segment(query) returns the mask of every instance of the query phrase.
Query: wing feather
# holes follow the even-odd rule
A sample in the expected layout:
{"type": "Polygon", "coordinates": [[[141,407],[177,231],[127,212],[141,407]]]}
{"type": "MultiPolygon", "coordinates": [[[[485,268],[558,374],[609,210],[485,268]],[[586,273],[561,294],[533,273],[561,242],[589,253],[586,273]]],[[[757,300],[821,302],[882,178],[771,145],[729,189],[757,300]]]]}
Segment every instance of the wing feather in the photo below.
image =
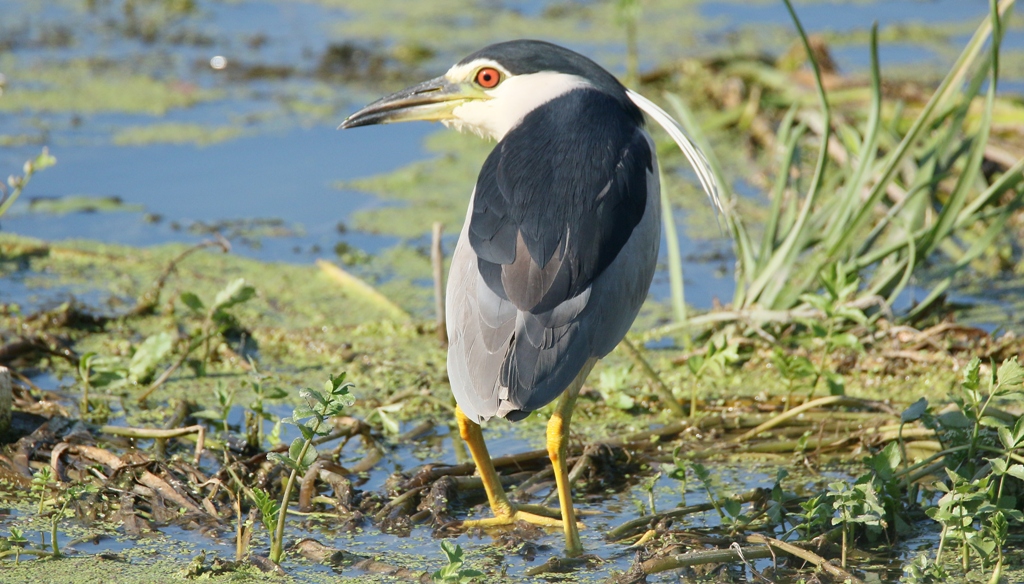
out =
{"type": "Polygon", "coordinates": [[[453,261],[453,273],[471,272],[476,277],[449,278],[450,377],[458,401],[469,417],[480,420],[499,415],[515,421],[555,399],[593,359],[610,351],[625,332],[643,301],[653,273],[658,244],[657,185],[653,147],[648,136],[614,99],[594,90],[574,90],[530,114],[495,147],[480,173],[467,222],[453,261]],[[601,277],[621,253],[643,218],[645,228],[643,250],[635,266],[624,259],[611,277],[630,281],[601,285],[601,277]],[[594,286],[625,286],[626,293],[607,293],[599,300],[592,293],[594,286]],[[452,303],[470,306],[468,310],[451,307],[452,303]]]}

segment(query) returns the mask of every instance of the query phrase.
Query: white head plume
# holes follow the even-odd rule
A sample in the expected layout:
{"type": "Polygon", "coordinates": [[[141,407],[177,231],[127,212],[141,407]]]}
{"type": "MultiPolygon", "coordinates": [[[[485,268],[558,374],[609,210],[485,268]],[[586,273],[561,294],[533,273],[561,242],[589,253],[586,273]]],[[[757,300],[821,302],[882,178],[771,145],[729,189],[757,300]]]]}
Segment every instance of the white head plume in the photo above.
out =
{"type": "Polygon", "coordinates": [[[668,132],[684,154],[697,174],[703,188],[717,210],[724,213],[725,210],[719,196],[718,186],[709,163],[703,154],[686,134],[681,125],[658,105],[636,92],[627,89],[627,95],[638,107],[646,113],[668,132]]]}

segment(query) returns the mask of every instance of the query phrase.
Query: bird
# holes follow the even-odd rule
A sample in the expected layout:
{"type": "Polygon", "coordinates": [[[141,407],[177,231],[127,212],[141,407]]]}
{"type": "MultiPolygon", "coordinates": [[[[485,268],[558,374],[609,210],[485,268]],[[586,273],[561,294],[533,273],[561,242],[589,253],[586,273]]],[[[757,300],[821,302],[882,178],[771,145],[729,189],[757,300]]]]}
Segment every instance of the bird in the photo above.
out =
{"type": "Polygon", "coordinates": [[[716,180],[706,159],[671,116],[650,100],[624,86],[614,75],[584,55],[546,41],[522,39],[492,44],[460,60],[443,75],[382,98],[353,113],[339,126],[343,129],[412,120],[438,121],[459,131],[474,133],[497,142],[479,172],[451,263],[445,299],[449,343],[447,361],[448,376],[457,405],[455,411],[460,437],[466,442],[483,483],[493,517],[463,521],[464,527],[510,525],[520,521],[563,529],[568,557],[583,553],[566,466],[571,415],[580,389],[596,361],[611,352],[627,333],[646,298],[655,270],[660,245],[661,195],[655,144],[646,130],[645,113],[668,131],[690,162],[715,208],[722,211],[716,180]],[[547,426],[546,445],[554,472],[559,503],[557,514],[535,505],[513,504],[506,496],[487,449],[480,424],[496,416],[516,421],[558,399],[547,426]]]}

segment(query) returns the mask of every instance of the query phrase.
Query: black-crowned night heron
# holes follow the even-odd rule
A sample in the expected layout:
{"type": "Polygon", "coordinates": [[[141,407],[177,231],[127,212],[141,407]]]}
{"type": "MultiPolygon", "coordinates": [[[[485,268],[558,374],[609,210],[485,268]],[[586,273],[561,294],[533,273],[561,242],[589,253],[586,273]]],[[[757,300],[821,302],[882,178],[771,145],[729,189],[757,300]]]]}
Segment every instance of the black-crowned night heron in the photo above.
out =
{"type": "Polygon", "coordinates": [[[632,324],[646,296],[653,276],[660,243],[660,189],[654,144],[644,128],[643,110],[666,128],[686,154],[712,200],[718,204],[715,184],[704,158],[685,137],[678,124],[652,102],[625,88],[614,76],[584,56],[547,42],[520,40],[491,45],[463,59],[442,76],[378,100],[346,119],[341,128],[414,120],[433,120],[498,141],[480,172],[453,258],[447,288],[448,368],[460,434],[468,444],[495,517],[463,523],[480,526],[511,524],[520,520],[543,525],[563,525],[569,555],[581,552],[566,465],[569,422],[578,392],[595,362],[615,348],[632,324]],[[507,499],[484,442],[479,423],[497,415],[515,422],[562,396],[547,426],[547,447],[555,473],[561,518],[551,518],[533,506],[514,505],[507,499]]]}

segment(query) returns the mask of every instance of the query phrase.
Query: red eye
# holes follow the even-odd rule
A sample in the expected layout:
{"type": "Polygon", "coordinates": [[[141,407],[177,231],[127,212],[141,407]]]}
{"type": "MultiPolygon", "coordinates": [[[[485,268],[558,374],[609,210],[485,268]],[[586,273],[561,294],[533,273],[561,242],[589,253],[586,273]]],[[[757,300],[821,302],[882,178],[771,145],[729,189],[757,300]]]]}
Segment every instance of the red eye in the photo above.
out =
{"type": "Polygon", "coordinates": [[[501,75],[499,71],[494,68],[488,67],[484,67],[477,72],[475,79],[477,84],[484,88],[490,89],[496,87],[501,80],[501,75]]]}

